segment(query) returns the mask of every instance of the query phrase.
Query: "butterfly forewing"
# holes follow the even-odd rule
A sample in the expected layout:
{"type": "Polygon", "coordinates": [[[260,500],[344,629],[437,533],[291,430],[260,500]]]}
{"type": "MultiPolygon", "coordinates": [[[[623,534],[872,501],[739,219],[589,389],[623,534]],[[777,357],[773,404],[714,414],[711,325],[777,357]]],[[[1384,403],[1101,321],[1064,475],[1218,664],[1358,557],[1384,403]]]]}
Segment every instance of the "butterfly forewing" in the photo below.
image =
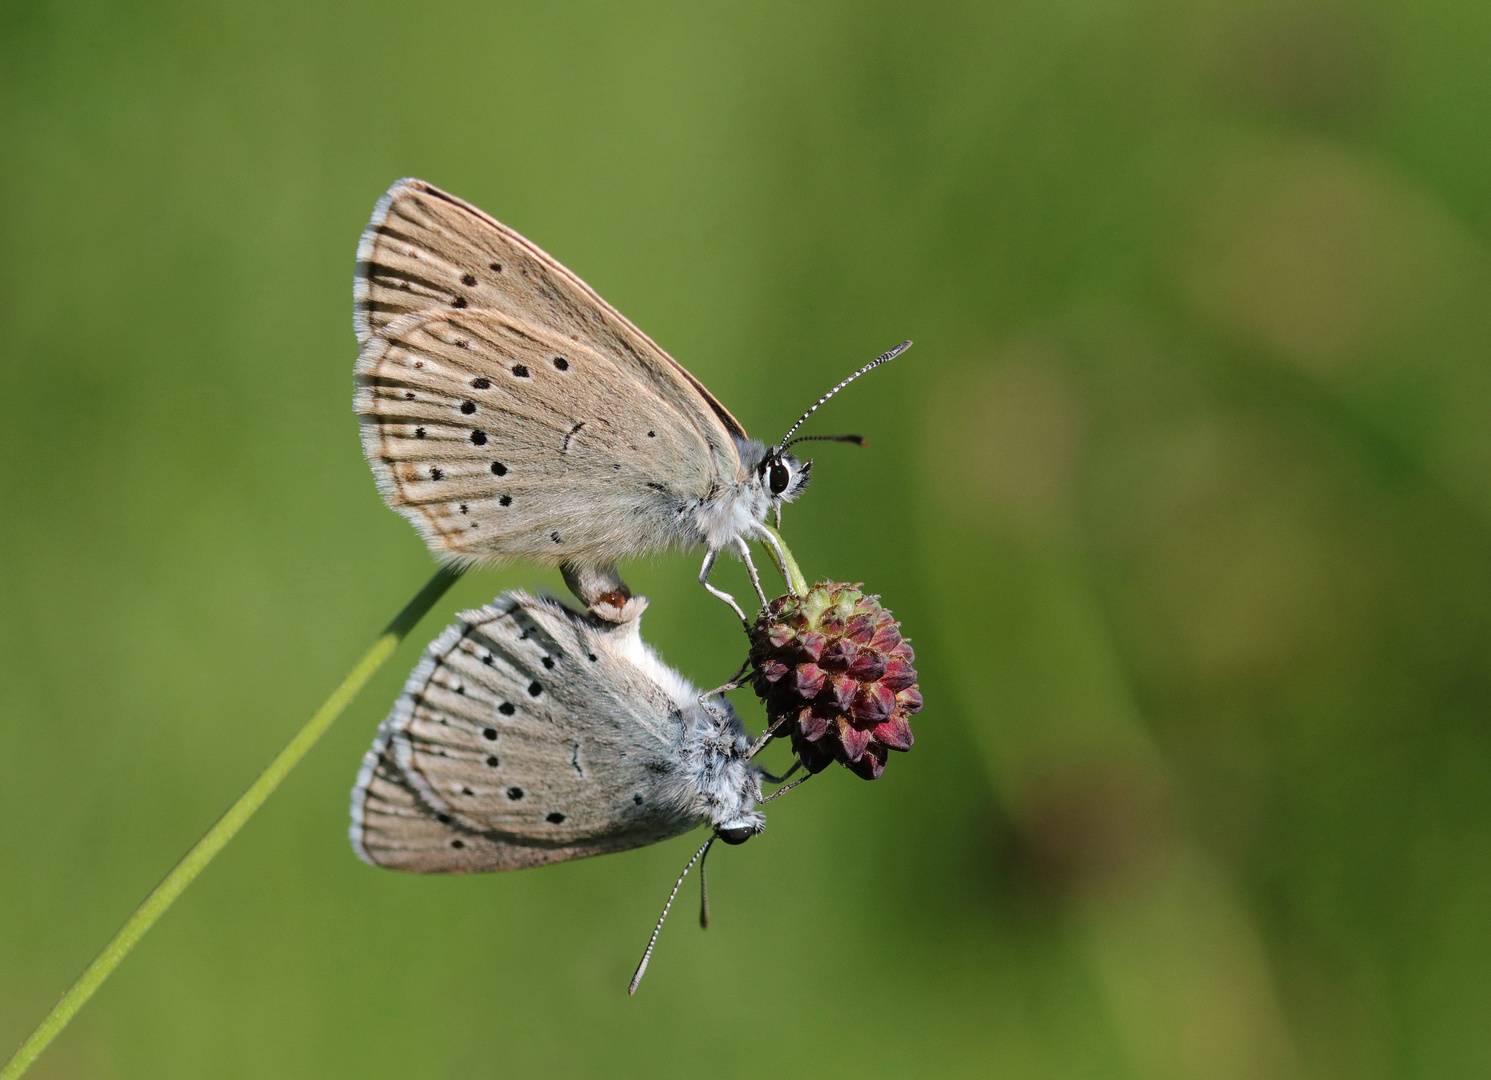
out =
{"type": "Polygon", "coordinates": [[[588,346],[561,340],[551,332],[491,309],[415,313],[383,327],[358,357],[355,407],[361,421],[364,447],[386,500],[414,523],[433,547],[459,557],[529,557],[554,562],[613,561],[685,540],[676,533],[686,522],[678,511],[708,496],[715,477],[707,443],[694,426],[680,423],[665,401],[650,387],[588,346]]]}
{"type": "Polygon", "coordinates": [[[686,831],[698,817],[671,799],[668,780],[684,724],[675,698],[626,657],[637,625],[611,629],[595,626],[556,603],[513,594],[496,605],[466,613],[430,647],[368,753],[353,796],[352,844],[363,858],[378,865],[418,872],[464,872],[511,869],[640,846],[686,831]]]}
{"type": "Polygon", "coordinates": [[[361,344],[405,314],[436,309],[493,308],[550,331],[565,340],[590,346],[611,362],[654,383],[671,405],[709,437],[711,447],[727,458],[733,450],[729,436],[745,432],[724,407],[680,365],[564,266],[526,239],[473,206],[421,180],[407,179],[396,182],[379,201],[359,245],[354,292],[354,325],[361,344]]]}

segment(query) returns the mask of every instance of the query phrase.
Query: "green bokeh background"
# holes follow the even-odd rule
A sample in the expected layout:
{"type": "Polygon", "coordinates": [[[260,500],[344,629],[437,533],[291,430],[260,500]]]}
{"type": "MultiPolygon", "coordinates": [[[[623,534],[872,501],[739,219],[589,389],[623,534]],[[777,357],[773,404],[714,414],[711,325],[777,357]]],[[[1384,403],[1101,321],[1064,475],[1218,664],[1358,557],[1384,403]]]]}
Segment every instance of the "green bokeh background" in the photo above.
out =
{"type": "MultiPolygon", "coordinates": [[[[16,1045],[149,888],[268,760],[431,569],[411,529],[377,500],[351,417],[350,281],[355,240],[378,194],[397,176],[422,176],[493,212],[566,262],[695,372],[755,434],[770,438],[841,374],[907,336],[917,348],[833,402],[816,430],[867,432],[869,449],[821,448],[811,492],[785,516],[788,536],[808,575],[870,583],[915,638],[926,701],[916,748],[872,785],[836,769],[771,807],[766,835],[711,860],[715,926],[700,934],[684,904],[635,1000],[622,991],[664,894],[697,838],[536,871],[453,880],[395,876],[357,863],[345,842],[346,796],[363,751],[418,651],[454,613],[511,586],[561,587],[555,574],[522,566],[467,576],[254,821],[158,926],[35,1068],[36,1077],[532,1077],[1471,1078],[1491,1071],[1491,7],[1478,0],[1049,0],[1043,3],[160,3],[12,0],[0,6],[0,193],[7,216],[0,270],[0,735],[0,1049],[16,1045]]],[[[647,636],[701,684],[729,673],[742,643],[681,554],[627,568],[632,587],[653,597],[647,636]]]]}

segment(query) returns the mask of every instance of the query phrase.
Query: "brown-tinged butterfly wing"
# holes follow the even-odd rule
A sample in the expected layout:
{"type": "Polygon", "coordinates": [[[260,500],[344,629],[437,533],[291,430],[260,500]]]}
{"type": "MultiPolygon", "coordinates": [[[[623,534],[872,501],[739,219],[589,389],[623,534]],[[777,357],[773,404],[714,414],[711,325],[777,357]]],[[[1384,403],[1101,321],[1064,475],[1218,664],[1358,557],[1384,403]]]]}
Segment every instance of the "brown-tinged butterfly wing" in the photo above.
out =
{"type": "Polygon", "coordinates": [[[734,451],[729,435],[745,436],[743,428],[700,382],[568,269],[531,242],[473,206],[419,179],[398,180],[380,199],[359,243],[354,289],[354,326],[361,345],[404,314],[435,309],[490,308],[557,335],[560,339],[585,344],[613,362],[655,384],[666,399],[699,426],[728,455],[734,451]]]}
{"type": "Polygon", "coordinates": [[[366,451],[386,500],[414,523],[437,553],[455,559],[531,557],[556,563],[603,564],[675,544],[687,547],[699,542],[687,529],[688,509],[739,478],[738,423],[699,382],[571,272],[534,245],[476,208],[420,180],[396,182],[379,202],[359,245],[354,291],[356,332],[363,347],[356,368],[356,399],[366,451]]]}

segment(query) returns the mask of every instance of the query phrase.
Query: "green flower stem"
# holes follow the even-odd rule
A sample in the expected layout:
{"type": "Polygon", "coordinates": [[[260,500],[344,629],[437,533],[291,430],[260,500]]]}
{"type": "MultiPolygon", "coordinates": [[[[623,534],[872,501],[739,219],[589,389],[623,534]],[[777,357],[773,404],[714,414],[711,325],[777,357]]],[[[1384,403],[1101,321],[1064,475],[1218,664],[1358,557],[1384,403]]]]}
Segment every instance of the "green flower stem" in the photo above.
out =
{"type": "Polygon", "coordinates": [[[14,1080],[22,1075],[168,908],[261,806],[393,653],[400,642],[463,573],[460,569],[442,568],[391,622],[336,689],[245,792],[155,888],[22,1045],[0,1073],[0,1080],[14,1080]]]}
{"type": "MultiPolygon", "coordinates": [[[[791,592],[798,596],[804,596],[808,590],[808,585],[793,556],[778,532],[763,522],[760,526],[776,541],[776,545],[770,544],[764,545],[769,555],[786,582],[791,592]]],[[[2,1075],[0,1080],[7,1080],[2,1075]]]]}

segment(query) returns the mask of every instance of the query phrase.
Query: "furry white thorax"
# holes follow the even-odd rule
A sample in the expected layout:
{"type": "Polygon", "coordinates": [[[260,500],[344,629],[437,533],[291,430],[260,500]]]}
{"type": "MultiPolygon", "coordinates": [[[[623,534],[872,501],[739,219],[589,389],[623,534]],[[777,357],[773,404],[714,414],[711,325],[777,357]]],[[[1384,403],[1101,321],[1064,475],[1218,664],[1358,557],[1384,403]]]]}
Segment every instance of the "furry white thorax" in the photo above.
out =
{"type": "Polygon", "coordinates": [[[620,634],[615,640],[620,652],[662,687],[674,701],[683,718],[684,734],[679,750],[678,780],[686,789],[674,793],[677,802],[704,817],[714,829],[746,827],[757,833],[764,827],[764,816],[753,809],[760,790],[761,769],[743,757],[752,743],[730,703],[721,696],[713,700],[719,716],[713,714],[699,703],[699,691],[666,663],[640,637],[639,619],[632,621],[631,632],[620,634]]]}
{"type": "Polygon", "coordinates": [[[771,503],[758,475],[752,474],[745,480],[731,485],[713,499],[700,504],[694,522],[707,548],[716,551],[729,548],[737,537],[753,537],[757,523],[764,521],[771,503]]]}

